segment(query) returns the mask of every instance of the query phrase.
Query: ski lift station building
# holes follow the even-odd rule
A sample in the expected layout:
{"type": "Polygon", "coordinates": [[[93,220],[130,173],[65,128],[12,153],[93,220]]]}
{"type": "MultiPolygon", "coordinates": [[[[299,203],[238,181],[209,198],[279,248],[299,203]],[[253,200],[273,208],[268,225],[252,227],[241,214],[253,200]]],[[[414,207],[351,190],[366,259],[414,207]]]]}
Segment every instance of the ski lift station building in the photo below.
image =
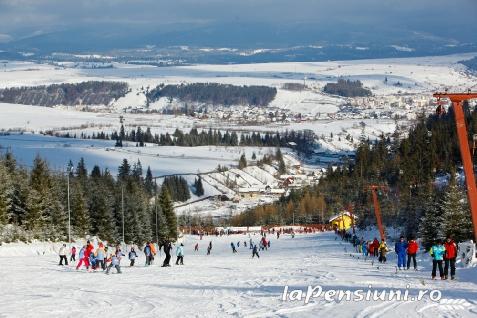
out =
{"type": "Polygon", "coordinates": [[[334,216],[329,219],[329,223],[332,228],[334,229],[343,230],[347,230],[353,226],[353,222],[352,218],[354,217],[354,221],[356,221],[356,216],[353,215],[347,211],[344,211],[334,216]]]}

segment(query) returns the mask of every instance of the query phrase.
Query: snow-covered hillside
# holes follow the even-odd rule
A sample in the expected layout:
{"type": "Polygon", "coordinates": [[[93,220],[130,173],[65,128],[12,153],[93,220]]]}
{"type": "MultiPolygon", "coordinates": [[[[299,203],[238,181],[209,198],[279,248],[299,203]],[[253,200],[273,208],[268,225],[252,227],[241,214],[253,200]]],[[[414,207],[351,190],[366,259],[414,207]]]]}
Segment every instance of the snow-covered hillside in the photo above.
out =
{"type": "MultiPolygon", "coordinates": [[[[0,274],[2,278],[0,294],[0,305],[2,317],[15,317],[88,316],[92,314],[100,316],[171,317],[394,317],[475,317],[477,313],[477,291],[476,268],[464,269],[458,268],[456,281],[430,281],[430,260],[427,255],[418,253],[419,271],[396,271],[394,256],[390,252],[388,264],[382,265],[354,254],[350,244],[335,239],[332,233],[294,236],[282,235],[279,240],[270,234],[271,248],[267,251],[261,251],[259,259],[251,257],[251,250],[243,245],[244,240],[248,244],[250,238],[246,235],[223,236],[218,238],[205,236],[202,241],[197,237],[185,236],[183,240],[185,247],[184,265],[161,268],[159,264],[165,256],[157,257],[154,266],[144,267],[144,255],[140,252],[135,267],[130,268],[126,259],[122,261],[122,274],[105,275],[101,271],[86,273],[84,269],[76,272],[72,266],[58,266],[58,244],[42,243],[27,245],[17,243],[0,246],[0,274]],[[359,290],[375,292],[409,291],[409,300],[373,300],[349,301],[336,295],[312,297],[305,303],[306,291],[319,286],[325,292],[334,290],[353,293],[359,290]],[[242,242],[236,254],[231,253],[230,243],[242,242]],[[206,248],[211,240],[213,245],[211,255],[206,256],[206,248]],[[426,293],[421,301],[412,301],[419,293],[426,293]],[[441,300],[432,301],[429,296],[431,291],[433,296],[441,295],[441,300]],[[288,286],[288,297],[283,300],[285,286],[288,286]],[[301,290],[302,297],[298,300],[299,292],[290,293],[294,290],[301,290]],[[194,245],[199,243],[199,251],[194,253],[194,245]]],[[[261,236],[252,234],[251,238],[256,244],[261,236]]]]}

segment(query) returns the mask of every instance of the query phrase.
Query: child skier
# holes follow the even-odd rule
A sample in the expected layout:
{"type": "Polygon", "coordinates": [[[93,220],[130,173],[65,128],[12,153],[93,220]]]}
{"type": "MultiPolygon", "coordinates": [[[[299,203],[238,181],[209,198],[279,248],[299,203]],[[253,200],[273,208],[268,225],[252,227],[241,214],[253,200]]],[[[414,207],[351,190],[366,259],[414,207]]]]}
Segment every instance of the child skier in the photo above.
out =
{"type": "Polygon", "coordinates": [[[71,253],[70,262],[75,262],[76,260],[75,261],[76,252],[76,248],[74,245],[71,249],[71,253]]]}
{"type": "Polygon", "coordinates": [[[233,253],[237,253],[237,251],[233,242],[231,242],[231,246],[232,250],[233,253]]]}
{"type": "Polygon", "coordinates": [[[445,279],[445,278],[442,266],[443,261],[446,250],[441,241],[439,239],[436,244],[431,247],[430,254],[432,256],[433,260],[432,275],[432,279],[434,280],[436,276],[436,270],[438,266],[440,276],[442,280],[445,279]]]}
{"type": "Polygon", "coordinates": [[[105,259],[106,255],[103,243],[101,243],[100,241],[99,246],[95,253],[96,260],[98,267],[100,266],[103,271],[106,269],[105,263],[105,259]]]}
{"type": "Polygon", "coordinates": [[[177,257],[176,261],[176,265],[179,265],[179,261],[181,266],[182,265],[184,265],[183,261],[184,255],[184,246],[182,242],[181,244],[176,247],[176,257],[177,257]]]}
{"type": "Polygon", "coordinates": [[[135,247],[131,247],[131,249],[129,253],[128,252],[128,257],[130,261],[130,267],[133,267],[135,263],[135,260],[138,256],[134,248],[135,247]]]}
{"type": "Polygon", "coordinates": [[[152,254],[151,249],[148,241],[145,246],[143,251],[145,255],[146,260],[145,265],[145,266],[149,266],[151,263],[151,258],[152,254]]]}
{"type": "Polygon", "coordinates": [[[122,256],[126,256],[120,251],[122,250],[118,247],[117,246],[115,254],[112,255],[111,259],[111,263],[108,267],[105,273],[109,275],[109,273],[112,267],[115,267],[117,271],[118,275],[119,274],[123,273],[121,272],[120,263],[122,256]]]}
{"type": "Polygon", "coordinates": [[[196,251],[198,251],[199,247],[199,245],[197,242],[194,249],[196,251]]]}
{"type": "Polygon", "coordinates": [[[398,266],[399,270],[404,269],[406,265],[406,252],[408,245],[405,241],[403,236],[401,236],[399,241],[395,243],[395,251],[397,255],[398,266]]]}
{"type": "Polygon", "coordinates": [[[59,254],[60,258],[59,265],[63,266],[63,260],[65,261],[65,265],[68,265],[67,255],[67,251],[66,244],[63,244],[61,248],[59,250],[59,254]]]}

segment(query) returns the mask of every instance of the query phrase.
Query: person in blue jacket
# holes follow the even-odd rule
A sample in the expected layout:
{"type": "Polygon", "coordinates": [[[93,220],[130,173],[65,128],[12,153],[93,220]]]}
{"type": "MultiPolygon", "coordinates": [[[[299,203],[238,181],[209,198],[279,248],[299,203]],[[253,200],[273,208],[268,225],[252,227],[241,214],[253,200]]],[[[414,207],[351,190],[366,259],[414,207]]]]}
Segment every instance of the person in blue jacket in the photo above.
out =
{"type": "Polygon", "coordinates": [[[401,236],[399,241],[395,243],[395,251],[397,255],[398,265],[399,270],[407,268],[406,267],[406,263],[407,245],[408,245],[403,236],[401,236]]]}
{"type": "Polygon", "coordinates": [[[181,266],[182,265],[184,265],[183,261],[184,255],[184,246],[182,242],[181,244],[176,247],[176,257],[177,257],[176,261],[176,265],[179,265],[179,261],[181,266]]]}
{"type": "Polygon", "coordinates": [[[432,275],[432,279],[434,280],[436,276],[436,270],[438,266],[438,268],[441,279],[444,279],[444,273],[442,264],[446,250],[442,243],[443,242],[439,240],[436,244],[431,247],[430,254],[432,256],[433,260],[432,275]]]}
{"type": "Polygon", "coordinates": [[[144,253],[146,258],[146,262],[145,265],[148,266],[151,264],[151,256],[152,254],[151,249],[149,243],[150,242],[147,242],[144,248],[144,253]]]}

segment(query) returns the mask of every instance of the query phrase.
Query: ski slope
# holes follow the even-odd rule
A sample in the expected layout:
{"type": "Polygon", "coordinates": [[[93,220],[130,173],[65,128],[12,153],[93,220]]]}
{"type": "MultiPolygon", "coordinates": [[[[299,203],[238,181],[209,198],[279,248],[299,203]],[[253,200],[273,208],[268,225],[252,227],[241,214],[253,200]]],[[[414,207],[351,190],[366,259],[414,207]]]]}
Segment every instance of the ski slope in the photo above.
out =
{"type": "MultiPolygon", "coordinates": [[[[50,243],[20,244],[7,244],[0,247],[0,273],[1,277],[0,300],[0,317],[82,317],[91,315],[106,317],[262,317],[475,317],[477,313],[477,268],[457,270],[457,281],[431,281],[428,256],[418,255],[420,271],[396,272],[392,252],[388,264],[379,268],[351,253],[351,245],[335,239],[333,232],[310,235],[298,235],[293,239],[285,234],[278,240],[270,235],[271,250],[260,252],[260,259],[251,259],[251,251],[243,246],[243,242],[250,239],[245,235],[235,235],[227,237],[205,237],[202,241],[195,237],[185,236],[185,265],[162,268],[156,264],[145,269],[142,252],[135,268],[129,268],[123,259],[123,274],[104,275],[100,272],[88,273],[57,265],[58,259],[56,254],[59,244],[50,243]],[[306,292],[308,286],[320,286],[325,290],[349,290],[366,289],[370,285],[377,290],[409,289],[409,296],[415,296],[421,290],[439,290],[443,297],[438,303],[426,298],[421,301],[367,301],[355,302],[337,299],[328,301],[323,297],[312,298],[307,305],[302,301],[282,301],[284,285],[289,285],[289,290],[300,289],[306,292]],[[242,241],[237,254],[232,254],[230,243],[242,241]],[[210,239],[213,243],[211,256],[206,256],[206,246],[210,239]],[[199,241],[199,252],[193,252],[193,246],[199,241]]],[[[259,238],[259,234],[250,236],[256,243],[259,238]]]]}

